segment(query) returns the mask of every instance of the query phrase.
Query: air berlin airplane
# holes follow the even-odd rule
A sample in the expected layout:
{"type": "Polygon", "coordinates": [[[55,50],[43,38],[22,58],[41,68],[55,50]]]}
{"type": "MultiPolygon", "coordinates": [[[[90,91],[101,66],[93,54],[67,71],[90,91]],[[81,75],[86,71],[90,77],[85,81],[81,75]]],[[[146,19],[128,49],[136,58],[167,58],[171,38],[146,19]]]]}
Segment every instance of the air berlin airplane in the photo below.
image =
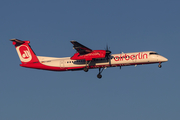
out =
{"type": "Polygon", "coordinates": [[[135,52],[131,53],[111,54],[111,51],[107,49],[105,50],[93,50],[81,44],[76,41],[69,41],[73,44],[73,48],[77,51],[72,57],[66,57],[60,58],[52,57],[36,56],[36,55],[33,51],[29,45],[30,41],[23,41],[16,39],[11,39],[11,40],[15,46],[16,49],[22,64],[20,64],[20,66],[30,68],[40,69],[44,70],[59,71],[65,71],[84,70],[86,73],[89,69],[98,68],[99,70],[97,77],[100,78],[103,76],[101,74],[104,69],[104,68],[111,67],[124,66],[134,65],[134,66],[146,64],[159,63],[158,67],[161,68],[161,63],[164,62],[168,61],[168,59],[164,57],[153,51],[135,52]]]}

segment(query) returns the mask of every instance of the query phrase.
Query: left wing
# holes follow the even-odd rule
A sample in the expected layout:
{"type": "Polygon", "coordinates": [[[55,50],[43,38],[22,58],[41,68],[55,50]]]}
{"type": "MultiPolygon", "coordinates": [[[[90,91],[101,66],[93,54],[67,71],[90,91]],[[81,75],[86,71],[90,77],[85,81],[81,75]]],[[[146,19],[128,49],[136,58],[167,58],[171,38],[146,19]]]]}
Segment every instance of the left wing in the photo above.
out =
{"type": "Polygon", "coordinates": [[[81,44],[76,41],[69,41],[74,45],[73,48],[76,49],[77,52],[81,55],[87,54],[92,52],[94,50],[92,50],[85,46],[81,44]]]}

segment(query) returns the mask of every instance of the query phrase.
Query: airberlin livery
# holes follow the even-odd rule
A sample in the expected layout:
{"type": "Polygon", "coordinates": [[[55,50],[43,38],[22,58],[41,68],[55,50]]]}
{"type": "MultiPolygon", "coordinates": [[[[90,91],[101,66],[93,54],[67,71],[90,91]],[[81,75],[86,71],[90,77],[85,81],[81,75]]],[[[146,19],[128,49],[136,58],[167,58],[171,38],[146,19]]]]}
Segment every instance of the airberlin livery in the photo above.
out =
{"type": "Polygon", "coordinates": [[[30,41],[23,41],[16,39],[11,39],[11,40],[15,46],[16,50],[18,54],[22,64],[20,64],[20,66],[30,68],[41,69],[45,70],[58,71],[65,71],[84,70],[86,73],[89,69],[98,68],[99,68],[99,72],[97,76],[99,78],[103,77],[102,76],[101,74],[104,69],[104,68],[111,67],[123,66],[136,65],[134,66],[146,64],[159,63],[158,67],[161,68],[161,63],[164,62],[168,61],[168,59],[164,57],[153,51],[136,52],[132,53],[111,54],[111,51],[106,48],[106,50],[92,50],[89,48],[81,44],[76,41],[71,41],[72,45],[73,43],[73,48],[77,51],[72,57],[68,57],[60,58],[52,57],[36,56],[35,54],[29,45],[30,41]]]}

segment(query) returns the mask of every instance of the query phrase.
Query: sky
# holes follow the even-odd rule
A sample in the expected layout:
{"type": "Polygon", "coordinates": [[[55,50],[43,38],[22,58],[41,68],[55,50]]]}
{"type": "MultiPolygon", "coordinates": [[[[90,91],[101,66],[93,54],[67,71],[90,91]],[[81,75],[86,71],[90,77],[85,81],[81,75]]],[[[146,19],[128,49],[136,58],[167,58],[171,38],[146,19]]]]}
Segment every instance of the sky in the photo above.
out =
{"type": "Polygon", "coordinates": [[[120,119],[125,120],[180,120],[180,90],[179,55],[180,50],[179,46],[180,42],[180,0],[84,0],[0,0],[0,53],[1,58],[0,67],[0,120],[95,120],[116,120],[120,119]],[[75,52],[70,41],[75,40],[88,47],[95,50],[100,49],[104,49],[108,45],[113,54],[117,54],[123,52],[155,51],[168,59],[168,62],[162,63],[162,68],[158,68],[158,64],[122,67],[121,69],[117,68],[108,68],[103,71],[102,75],[102,79],[97,79],[98,69],[92,69],[87,72],[81,71],[56,72],[39,70],[20,67],[20,60],[14,47],[8,39],[16,38],[22,40],[29,40],[32,48],[38,56],[63,57],[71,57],[75,52]]]}

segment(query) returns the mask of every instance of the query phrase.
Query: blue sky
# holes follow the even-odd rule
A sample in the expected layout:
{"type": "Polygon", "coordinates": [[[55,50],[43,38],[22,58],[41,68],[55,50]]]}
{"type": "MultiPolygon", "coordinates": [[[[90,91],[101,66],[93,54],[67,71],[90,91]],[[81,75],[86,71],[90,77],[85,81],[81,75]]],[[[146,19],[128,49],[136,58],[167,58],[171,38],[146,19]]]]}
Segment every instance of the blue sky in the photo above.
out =
{"type": "Polygon", "coordinates": [[[1,59],[0,66],[0,119],[3,120],[67,120],[111,120],[116,120],[120,119],[127,120],[179,120],[180,104],[180,97],[179,93],[180,89],[180,85],[179,62],[180,58],[179,54],[180,34],[180,9],[178,0],[135,0],[110,0],[50,0],[0,0],[0,40],[1,38],[0,50],[1,59]],[[31,40],[30,44],[37,55],[41,56],[64,57],[72,56],[75,52],[72,48],[71,40],[75,40],[92,49],[104,49],[108,43],[112,53],[127,52],[136,52],[153,50],[166,57],[169,61],[162,64],[162,69],[158,68],[158,64],[146,65],[134,67],[135,66],[122,67],[122,69],[116,68],[109,68],[103,71],[101,80],[96,78],[99,69],[89,70],[88,74],[83,71],[55,72],[23,68],[19,66],[20,62],[14,47],[8,39],[17,38],[23,40],[31,40]]]}

